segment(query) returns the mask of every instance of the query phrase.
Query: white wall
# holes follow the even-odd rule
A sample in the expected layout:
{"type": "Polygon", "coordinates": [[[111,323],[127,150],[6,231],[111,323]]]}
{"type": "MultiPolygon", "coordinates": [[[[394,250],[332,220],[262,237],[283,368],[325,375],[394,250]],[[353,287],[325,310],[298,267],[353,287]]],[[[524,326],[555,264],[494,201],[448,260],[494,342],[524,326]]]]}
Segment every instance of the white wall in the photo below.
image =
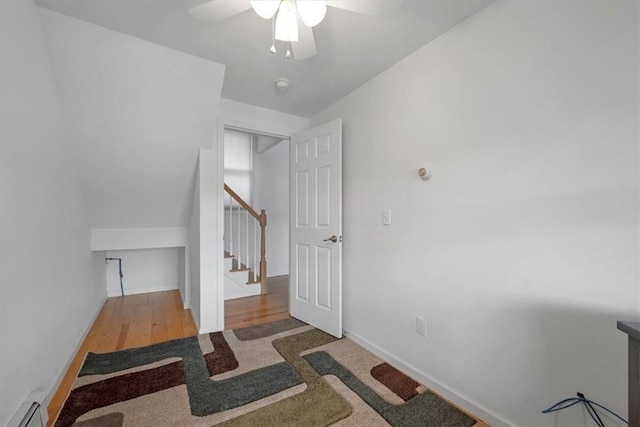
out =
{"type": "Polygon", "coordinates": [[[200,162],[198,159],[198,164],[196,168],[196,176],[191,215],[189,231],[189,242],[190,254],[188,268],[190,271],[190,297],[188,303],[191,308],[192,316],[198,330],[200,330],[200,317],[201,313],[200,306],[200,290],[201,286],[200,271],[200,237],[201,239],[200,226],[200,162]]]}
{"type": "MultiPolygon", "coordinates": [[[[123,285],[125,295],[153,292],[158,292],[178,289],[179,279],[179,253],[178,248],[164,248],[162,249],[147,249],[120,251],[108,251],[105,257],[122,259],[123,285]]],[[[120,296],[121,292],[118,261],[109,261],[106,270],[106,282],[108,296],[120,296]]]]}
{"type": "Polygon", "coordinates": [[[223,65],[161,46],[42,8],[41,12],[64,113],[72,119],[69,124],[74,137],[74,155],[80,166],[80,173],[90,209],[90,225],[94,228],[186,227],[189,223],[197,154],[201,147],[210,147],[215,137],[219,101],[224,73],[223,65]]]}
{"type": "Polygon", "coordinates": [[[91,250],[118,250],[148,248],[161,248],[187,246],[188,240],[188,227],[167,227],[163,228],[137,228],[115,229],[91,229],[91,250]]]}
{"type": "Polygon", "coordinates": [[[183,303],[185,309],[190,309],[190,294],[191,289],[190,284],[190,262],[188,257],[189,253],[188,249],[185,247],[178,247],[178,287],[183,303]]]}
{"type": "MultiPolygon", "coordinates": [[[[159,274],[165,274],[165,277],[173,277],[175,267],[178,275],[177,283],[185,308],[190,308],[190,280],[191,270],[184,267],[189,264],[189,227],[165,227],[162,228],[91,229],[91,249],[95,251],[107,251],[110,257],[120,257],[117,255],[113,255],[114,251],[124,252],[135,257],[137,273],[140,277],[133,286],[128,279],[126,294],[161,291],[175,289],[175,282],[158,279],[159,274]],[[178,257],[177,261],[169,261],[157,251],[164,248],[175,250],[178,257]],[[170,274],[166,269],[168,264],[173,266],[170,274]],[[156,285],[141,285],[141,283],[150,283],[155,281],[156,285]],[[148,252],[140,252],[144,250],[151,250],[148,252]],[[138,255],[142,253],[147,255],[138,255]]],[[[107,287],[109,296],[121,295],[117,266],[107,269],[107,287]]]]}
{"type": "Polygon", "coordinates": [[[200,333],[224,330],[224,311],[217,308],[224,303],[224,286],[222,278],[223,272],[223,236],[217,232],[222,224],[223,201],[217,198],[217,190],[223,186],[223,171],[218,166],[220,152],[212,150],[201,150],[199,157],[199,205],[200,215],[199,219],[200,229],[199,247],[200,265],[200,333]]]}
{"type": "Polygon", "coordinates": [[[253,181],[254,185],[254,206],[258,211],[265,208],[267,215],[266,241],[267,247],[267,275],[270,277],[289,274],[289,143],[286,139],[262,153],[254,153],[253,181]]]}
{"type": "Polygon", "coordinates": [[[246,130],[269,134],[284,136],[290,136],[308,129],[309,119],[243,103],[223,98],[220,99],[220,117],[224,125],[228,125],[246,130]]]}
{"type": "Polygon", "coordinates": [[[551,425],[590,425],[591,421],[577,406],[552,416],[539,411],[579,391],[626,417],[627,336],[616,330],[615,319],[639,319],[638,252],[638,3],[630,1],[550,2],[497,1],[311,119],[316,125],[341,116],[344,121],[344,324],[351,334],[366,341],[463,405],[479,410],[490,422],[528,426],[551,425]],[[427,339],[415,335],[415,315],[427,318],[427,339]],[[426,183],[417,177],[418,168],[431,164],[434,177],[426,183]],[[381,209],[392,209],[392,226],[381,226],[381,209]]]}
{"type": "MultiPolygon", "coordinates": [[[[191,219],[197,159],[200,148],[211,146],[216,137],[219,102],[224,73],[222,65],[43,9],[40,13],[42,18],[64,113],[71,118],[70,127],[76,143],[73,148],[90,211],[89,222],[94,231],[93,237],[94,248],[101,250],[130,249],[148,249],[156,247],[182,247],[182,243],[170,244],[172,240],[186,240],[186,227],[192,235],[200,231],[199,225],[191,228],[191,219]]],[[[191,265],[190,246],[185,242],[184,261],[193,267],[185,269],[183,278],[185,305],[192,306],[197,323],[202,326],[200,307],[201,289],[193,290],[202,283],[199,264],[191,265]],[[189,284],[190,276],[198,279],[192,288],[189,284]]]]}
{"type": "Polygon", "coordinates": [[[53,391],[65,368],[106,297],[105,285],[104,252],[91,253],[88,217],[73,157],[71,140],[60,105],[38,12],[31,0],[2,0],[0,4],[0,82],[2,94],[0,98],[0,175],[1,224],[0,291],[0,425],[6,425],[29,392],[39,387],[47,396],[53,391]]]}
{"type": "Polygon", "coordinates": [[[193,315],[200,334],[224,329],[224,312],[223,249],[222,234],[216,231],[222,229],[222,199],[218,199],[218,190],[222,185],[223,169],[217,164],[222,161],[216,142],[216,150],[201,150],[199,154],[192,214],[189,235],[191,292],[190,303],[193,315]]]}
{"type": "Polygon", "coordinates": [[[245,201],[250,204],[252,203],[252,183],[251,179],[252,171],[252,137],[249,133],[230,130],[224,130],[224,183],[230,187],[245,201]]]}

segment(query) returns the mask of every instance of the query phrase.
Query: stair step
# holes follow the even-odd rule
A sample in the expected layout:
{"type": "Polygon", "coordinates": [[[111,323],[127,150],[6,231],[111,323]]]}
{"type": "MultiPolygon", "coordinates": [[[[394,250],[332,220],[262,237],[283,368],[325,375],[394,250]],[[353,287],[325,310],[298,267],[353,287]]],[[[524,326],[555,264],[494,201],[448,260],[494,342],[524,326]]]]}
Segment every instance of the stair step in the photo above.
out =
{"type": "Polygon", "coordinates": [[[239,262],[238,260],[234,258],[231,263],[231,267],[229,271],[232,272],[245,271],[249,271],[250,269],[248,266],[243,263],[239,262]]]}
{"type": "Polygon", "coordinates": [[[224,258],[235,258],[235,255],[230,254],[229,252],[225,251],[224,254],[224,258]]]}
{"type": "MultiPolygon", "coordinates": [[[[225,287],[224,292],[225,300],[229,299],[240,298],[244,297],[249,296],[259,295],[261,290],[257,287],[245,285],[246,276],[243,278],[238,277],[234,278],[233,276],[225,275],[224,279],[225,287]]],[[[245,273],[238,273],[243,275],[247,273],[245,273]]]]}
{"type": "Polygon", "coordinates": [[[259,284],[261,283],[258,279],[257,275],[252,271],[249,271],[248,275],[248,279],[246,283],[248,285],[259,284]]]}

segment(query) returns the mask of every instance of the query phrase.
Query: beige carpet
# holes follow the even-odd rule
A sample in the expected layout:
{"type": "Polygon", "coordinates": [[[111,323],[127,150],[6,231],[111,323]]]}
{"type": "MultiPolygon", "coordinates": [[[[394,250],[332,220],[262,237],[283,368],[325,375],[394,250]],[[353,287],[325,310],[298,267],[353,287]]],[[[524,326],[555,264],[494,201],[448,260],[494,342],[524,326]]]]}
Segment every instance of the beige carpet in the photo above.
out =
{"type": "Polygon", "coordinates": [[[264,325],[186,338],[134,349],[102,354],[89,353],[55,426],[232,426],[473,426],[476,421],[347,338],[338,340],[293,318],[264,325]]]}

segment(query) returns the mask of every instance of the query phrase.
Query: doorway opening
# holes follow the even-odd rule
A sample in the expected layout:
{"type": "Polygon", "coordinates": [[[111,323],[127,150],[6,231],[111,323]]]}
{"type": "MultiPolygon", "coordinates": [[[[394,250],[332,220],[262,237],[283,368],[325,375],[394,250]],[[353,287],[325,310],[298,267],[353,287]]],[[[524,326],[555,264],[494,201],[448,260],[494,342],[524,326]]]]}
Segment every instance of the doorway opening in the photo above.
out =
{"type": "Polygon", "coordinates": [[[226,329],[242,327],[283,319],[289,317],[288,295],[289,289],[289,137],[262,133],[255,131],[225,126],[223,139],[225,192],[224,197],[224,308],[226,329]],[[259,216],[264,212],[267,226],[262,229],[259,216]]]}
{"type": "MultiPolygon", "coordinates": [[[[290,144],[283,152],[289,153],[288,166],[273,168],[289,178],[288,184],[269,187],[273,192],[266,202],[278,197],[291,198],[281,206],[290,205],[282,211],[284,230],[272,240],[284,248],[283,254],[289,253],[288,274],[288,314],[338,338],[342,336],[342,133],[342,122],[339,118],[299,133],[292,132],[291,137],[279,136],[290,144]]],[[[218,323],[228,329],[230,323],[225,324],[225,313],[226,307],[224,295],[224,268],[221,264],[225,253],[223,239],[218,239],[217,278],[215,285],[218,323]]],[[[217,183],[224,183],[224,172],[225,130],[245,131],[249,133],[261,133],[225,126],[225,120],[220,120],[216,147],[217,161],[217,183]]],[[[217,222],[218,237],[224,235],[224,198],[228,189],[219,184],[217,196],[218,215],[217,222]]],[[[267,276],[261,268],[263,278],[277,275],[271,270],[267,276]]],[[[251,196],[255,205],[257,194],[254,188],[251,196]]],[[[254,211],[245,202],[246,211],[254,211]]],[[[268,227],[273,234],[276,227],[268,227]]],[[[251,181],[255,183],[259,180],[254,177],[251,181]]],[[[252,217],[261,217],[253,212],[252,217]]],[[[253,322],[261,324],[261,319],[253,322]]],[[[237,265],[243,266],[241,260],[237,265]]],[[[255,169],[255,159],[252,164],[255,169]]]]}

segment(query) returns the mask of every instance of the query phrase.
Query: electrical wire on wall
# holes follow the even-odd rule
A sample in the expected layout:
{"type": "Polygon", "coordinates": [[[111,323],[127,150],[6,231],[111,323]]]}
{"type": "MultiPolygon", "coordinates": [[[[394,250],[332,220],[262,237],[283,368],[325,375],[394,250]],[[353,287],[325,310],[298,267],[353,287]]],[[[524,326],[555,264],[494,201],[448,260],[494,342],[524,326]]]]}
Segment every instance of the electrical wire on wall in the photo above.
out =
{"type": "Polygon", "coordinates": [[[107,263],[108,265],[108,261],[113,260],[117,260],[119,265],[119,273],[120,281],[121,295],[124,296],[123,283],[123,278],[122,263],[122,259],[120,258],[113,258],[107,257],[109,258],[105,258],[105,260],[107,263]]]}
{"type": "Polygon", "coordinates": [[[567,398],[542,411],[542,413],[550,413],[559,411],[581,403],[582,403],[589,414],[598,427],[606,427],[598,414],[594,405],[603,410],[616,417],[626,424],[630,424],[624,418],[607,408],[597,403],[586,398],[582,393],[578,392],[577,397],[567,398]]]}

